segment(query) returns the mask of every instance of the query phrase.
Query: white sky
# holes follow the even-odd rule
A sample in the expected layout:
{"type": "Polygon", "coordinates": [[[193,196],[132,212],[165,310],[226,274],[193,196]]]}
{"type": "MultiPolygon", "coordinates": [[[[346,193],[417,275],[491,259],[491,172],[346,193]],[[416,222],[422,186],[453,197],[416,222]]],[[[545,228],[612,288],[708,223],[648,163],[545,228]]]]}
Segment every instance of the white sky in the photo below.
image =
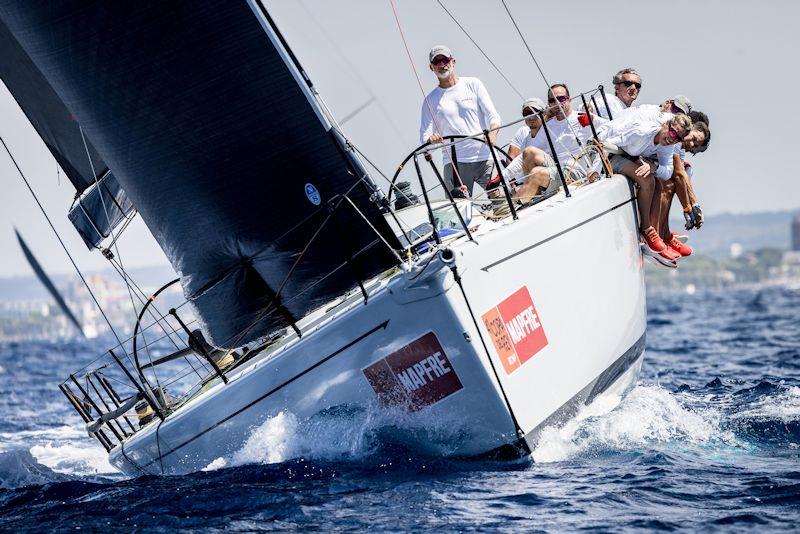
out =
{"type": "MultiPolygon", "coordinates": [[[[549,80],[568,83],[574,94],[602,83],[610,88],[611,75],[622,67],[635,66],[644,78],[640,103],[657,103],[674,94],[687,94],[696,108],[710,115],[712,138],[710,150],[694,159],[696,190],[705,214],[800,209],[800,182],[797,178],[797,150],[794,137],[799,117],[795,101],[800,78],[797,69],[799,1],[746,2],[729,0],[649,2],[545,2],[529,0],[505,0],[549,80]]],[[[376,100],[344,127],[346,134],[388,174],[417,143],[421,94],[400,37],[388,0],[286,1],[265,0],[278,25],[335,114],[342,118],[374,96],[376,100]]],[[[433,44],[449,44],[457,60],[457,73],[482,78],[505,122],[518,118],[520,100],[434,0],[396,0],[398,14],[426,93],[435,85],[435,78],[427,68],[427,52],[433,44]]],[[[67,220],[66,212],[75,190],[62,174],[58,185],[57,165],[5,88],[0,83],[0,135],[5,139],[82,268],[103,268],[108,263],[96,253],[89,253],[67,220]]],[[[49,273],[71,272],[71,267],[5,153],[0,150],[0,179],[3,185],[0,209],[0,277],[30,273],[14,237],[13,225],[18,227],[49,273]]],[[[523,95],[545,97],[546,87],[499,0],[442,0],[523,95]]],[[[164,264],[165,258],[139,219],[121,239],[125,267],[164,264]]],[[[507,143],[514,131],[508,128],[499,138],[507,143]]]]}

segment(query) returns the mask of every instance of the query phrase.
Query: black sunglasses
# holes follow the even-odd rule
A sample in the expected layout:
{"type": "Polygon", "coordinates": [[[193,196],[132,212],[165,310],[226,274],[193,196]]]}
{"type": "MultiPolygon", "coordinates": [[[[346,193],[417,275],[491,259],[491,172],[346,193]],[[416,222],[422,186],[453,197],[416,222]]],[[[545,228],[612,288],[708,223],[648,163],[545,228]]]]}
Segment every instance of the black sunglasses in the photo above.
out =
{"type": "Polygon", "coordinates": [[[635,86],[637,90],[641,89],[642,85],[641,83],[628,80],[624,80],[619,83],[623,84],[626,87],[635,86]]]}

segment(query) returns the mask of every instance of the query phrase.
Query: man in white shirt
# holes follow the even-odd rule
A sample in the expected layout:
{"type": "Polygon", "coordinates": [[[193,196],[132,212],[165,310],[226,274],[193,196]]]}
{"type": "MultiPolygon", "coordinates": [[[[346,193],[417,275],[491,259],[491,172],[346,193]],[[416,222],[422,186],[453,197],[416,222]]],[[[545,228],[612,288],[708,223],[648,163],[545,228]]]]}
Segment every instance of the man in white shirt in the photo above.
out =
{"type": "Polygon", "coordinates": [[[658,232],[669,248],[673,249],[684,257],[692,254],[692,248],[676,238],[674,234],[670,231],[668,217],[673,198],[677,194],[684,208],[684,216],[687,222],[686,229],[699,228],[702,224],[702,213],[692,190],[690,179],[692,168],[689,164],[685,162],[687,152],[695,154],[705,150],[710,140],[710,131],[708,125],[700,119],[708,120],[706,115],[698,112],[689,115],[695,119],[692,124],[691,129],[680,144],[674,145],[675,149],[673,154],[674,168],[673,174],[671,179],[661,184],[660,194],[656,196],[659,206],[658,232]]]}
{"type": "Polygon", "coordinates": [[[542,132],[542,121],[538,113],[546,110],[545,104],[539,98],[533,97],[523,102],[522,114],[527,124],[519,128],[511,142],[508,153],[512,160],[503,171],[503,177],[514,186],[518,186],[514,197],[524,203],[529,201],[538,194],[545,194],[556,191],[560,186],[560,178],[556,164],[548,152],[546,136],[542,132]]]}
{"type": "Polygon", "coordinates": [[[512,160],[518,156],[526,147],[531,146],[543,150],[547,149],[547,142],[545,136],[537,136],[541,129],[543,124],[539,112],[547,110],[543,100],[535,97],[531,97],[524,101],[522,107],[522,115],[525,119],[525,124],[518,129],[510,142],[508,150],[508,155],[512,160]]]}
{"type": "MultiPolygon", "coordinates": [[[[488,129],[490,142],[495,143],[501,120],[483,83],[477,78],[456,76],[455,61],[448,46],[436,45],[429,52],[430,69],[439,80],[438,86],[425,97],[421,110],[420,142],[441,143],[444,135],[476,135],[488,129]]],[[[471,194],[475,181],[484,187],[492,176],[493,160],[486,144],[477,140],[458,141],[455,146],[455,156],[457,165],[454,171],[452,150],[443,149],[444,178],[453,189],[459,189],[466,194],[471,194]]]]}
{"type": "Polygon", "coordinates": [[[637,199],[641,231],[647,252],[652,255],[660,255],[669,261],[675,262],[674,252],[670,252],[651,220],[651,210],[655,188],[655,178],[663,180],[671,178],[672,173],[674,144],[680,142],[687,134],[691,126],[691,120],[685,115],[673,116],[669,114],[670,118],[662,124],[656,121],[637,120],[634,116],[617,119],[607,122],[598,129],[598,135],[601,141],[611,144],[624,151],[627,155],[615,154],[609,159],[613,172],[624,175],[636,183],[639,188],[637,199]],[[643,160],[642,156],[655,158],[658,163],[643,160]]]}
{"type": "Polygon", "coordinates": [[[613,77],[612,81],[615,91],[613,95],[606,93],[607,108],[601,98],[597,104],[598,108],[598,112],[604,119],[612,119],[617,117],[618,113],[633,106],[634,101],[638,98],[642,85],[640,75],[632,68],[626,68],[621,70],[613,77]]]}

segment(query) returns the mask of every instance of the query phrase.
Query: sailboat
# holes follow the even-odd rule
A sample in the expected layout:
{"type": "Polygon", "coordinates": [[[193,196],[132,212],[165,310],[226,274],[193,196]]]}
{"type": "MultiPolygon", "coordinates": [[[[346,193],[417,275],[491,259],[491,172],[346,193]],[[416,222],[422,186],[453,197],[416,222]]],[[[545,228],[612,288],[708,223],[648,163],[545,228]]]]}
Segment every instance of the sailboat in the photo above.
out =
{"type": "MultiPolygon", "coordinates": [[[[403,414],[403,421],[421,430],[434,424],[454,430],[448,455],[505,457],[529,454],[545,427],[562,424],[604,391],[624,390],[634,384],[641,368],[646,330],[645,289],[634,192],[623,176],[608,176],[591,184],[569,188],[521,210],[509,200],[509,216],[483,217],[468,200],[430,201],[424,182],[419,203],[395,204],[377,185],[354,144],[338,126],[267,10],[256,0],[229,2],[179,1],[160,4],[156,14],[148,5],[74,0],[42,5],[2,0],[0,10],[4,30],[3,51],[16,49],[14,61],[3,61],[1,76],[78,189],[79,225],[88,246],[96,246],[135,211],[140,215],[175,269],[196,325],[174,309],[156,314],[158,321],[171,320],[185,345],[156,360],[144,361],[142,342],[134,335],[132,350],[122,343],[93,366],[70,376],[60,387],[116,467],[129,474],[179,474],[198,470],[239,450],[257,427],[284,412],[303,421],[340,408],[403,414]],[[169,391],[157,378],[157,369],[185,359],[200,380],[183,392],[169,391]]],[[[143,319],[156,308],[159,289],[140,309],[137,334],[148,328],[143,319]]],[[[417,166],[433,148],[422,146],[406,158],[417,166]]]]}

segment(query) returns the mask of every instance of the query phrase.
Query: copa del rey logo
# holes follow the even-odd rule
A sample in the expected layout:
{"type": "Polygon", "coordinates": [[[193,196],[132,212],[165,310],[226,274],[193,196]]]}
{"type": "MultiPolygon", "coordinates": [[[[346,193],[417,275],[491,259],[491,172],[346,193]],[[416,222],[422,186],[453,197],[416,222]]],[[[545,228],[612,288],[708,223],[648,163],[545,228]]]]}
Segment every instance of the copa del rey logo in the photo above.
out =
{"type": "Polygon", "coordinates": [[[508,374],[512,373],[547,345],[548,341],[527,287],[523,286],[513,294],[485,313],[482,318],[505,369],[508,374]]]}
{"type": "Polygon", "coordinates": [[[391,406],[403,406],[411,412],[432,404],[463,388],[459,378],[434,333],[430,332],[364,369],[363,373],[383,405],[391,406]]]}

